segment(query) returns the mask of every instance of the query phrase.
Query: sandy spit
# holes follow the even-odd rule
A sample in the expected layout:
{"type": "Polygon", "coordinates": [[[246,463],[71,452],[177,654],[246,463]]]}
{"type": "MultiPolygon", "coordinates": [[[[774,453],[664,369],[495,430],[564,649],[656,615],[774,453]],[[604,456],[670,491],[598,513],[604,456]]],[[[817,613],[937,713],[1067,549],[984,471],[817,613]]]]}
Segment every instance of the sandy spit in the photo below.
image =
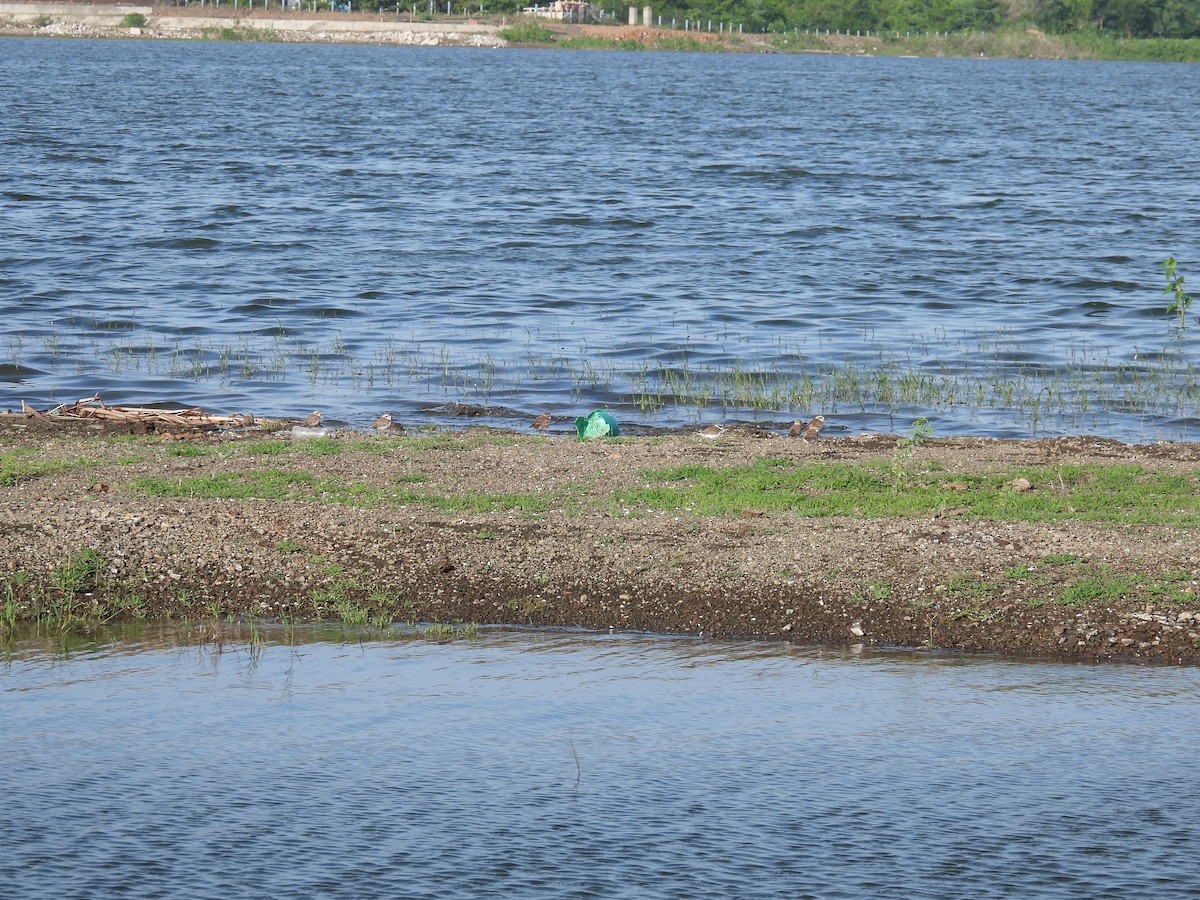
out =
{"type": "MultiPolygon", "coordinates": [[[[40,597],[62,596],[62,568],[86,550],[103,560],[104,570],[69,599],[84,614],[102,594],[110,614],[196,617],[225,613],[262,617],[338,618],[354,608],[396,620],[561,626],[761,638],[811,644],[897,646],[1083,660],[1125,659],[1194,664],[1200,660],[1199,551],[1193,529],[1170,525],[1101,524],[1073,519],[1046,524],[980,520],[949,509],[917,517],[811,517],[750,507],[720,517],[624,502],[621,493],[648,485],[648,471],[694,464],[722,470],[763,460],[885,463],[896,458],[897,436],[836,437],[813,444],[744,425],[711,442],[688,433],[582,442],[556,422],[547,435],[482,428],[385,439],[345,430],[321,454],[257,429],[204,434],[130,433],[89,423],[49,425],[18,416],[0,416],[0,592],[9,592],[27,615],[40,597]],[[155,495],[146,484],[196,484],[266,472],[306,482],[303,499],[212,499],[155,495]],[[1054,601],[1071,583],[1122,577],[1136,585],[1120,596],[1073,606],[1054,601]],[[1135,586],[1170,584],[1171,597],[1135,586]]],[[[1136,464],[1148,471],[1195,478],[1200,444],[1127,445],[1099,438],[1073,437],[1047,441],[1009,441],[975,438],[927,440],[909,464],[945,477],[1042,465],[1136,464]]]]}

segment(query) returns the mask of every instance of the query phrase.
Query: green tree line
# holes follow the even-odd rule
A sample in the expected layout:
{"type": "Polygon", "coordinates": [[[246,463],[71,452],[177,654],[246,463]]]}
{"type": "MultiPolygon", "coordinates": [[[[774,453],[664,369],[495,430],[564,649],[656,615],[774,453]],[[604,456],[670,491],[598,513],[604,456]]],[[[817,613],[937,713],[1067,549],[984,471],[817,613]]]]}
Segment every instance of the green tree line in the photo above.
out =
{"type": "MultiPolygon", "coordinates": [[[[1200,38],[1200,0],[1024,0],[1020,5],[992,0],[666,0],[656,3],[650,0],[656,15],[668,19],[733,23],[753,32],[816,29],[835,31],[908,32],[990,30],[1007,25],[1026,24],[1056,35],[1077,31],[1096,31],[1120,37],[1200,38]]],[[[630,4],[640,8],[648,0],[622,0],[617,6],[619,21],[630,4]]],[[[604,9],[612,7],[612,0],[593,0],[604,9]]],[[[505,0],[489,4],[493,9],[506,5],[505,0]]]]}

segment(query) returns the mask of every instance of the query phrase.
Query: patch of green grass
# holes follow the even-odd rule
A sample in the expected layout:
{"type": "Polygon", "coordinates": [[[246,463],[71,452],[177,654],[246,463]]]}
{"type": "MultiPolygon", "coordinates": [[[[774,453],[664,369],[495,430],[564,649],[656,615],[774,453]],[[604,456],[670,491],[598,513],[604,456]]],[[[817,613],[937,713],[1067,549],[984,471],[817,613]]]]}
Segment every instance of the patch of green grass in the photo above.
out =
{"type": "Polygon", "coordinates": [[[1061,566],[1072,565],[1086,562],[1086,558],[1073,554],[1063,553],[1061,554],[1047,554],[1040,558],[1040,563],[1044,565],[1055,566],[1061,566]]]}
{"type": "Polygon", "coordinates": [[[856,594],[855,599],[862,601],[870,601],[879,602],[887,600],[891,598],[893,594],[893,590],[890,584],[884,580],[875,580],[867,583],[860,592],[856,594]]]}
{"type": "Polygon", "coordinates": [[[531,21],[524,21],[515,24],[498,32],[499,37],[511,43],[522,44],[554,44],[554,35],[543,26],[531,21]]]}
{"type": "Polygon", "coordinates": [[[1100,602],[1110,602],[1122,599],[1134,592],[1135,583],[1127,578],[1112,578],[1088,577],[1064,587],[1058,597],[1058,604],[1065,606],[1077,606],[1100,602]]]}
{"type": "Polygon", "coordinates": [[[172,457],[191,458],[212,456],[215,452],[214,448],[200,446],[193,444],[182,444],[168,448],[166,455],[172,457]]]}
{"type": "Polygon", "coordinates": [[[289,539],[279,541],[275,545],[275,549],[280,552],[292,554],[303,552],[305,548],[302,543],[289,539]]]}
{"type": "Polygon", "coordinates": [[[505,493],[493,494],[470,491],[457,495],[428,494],[411,491],[401,491],[391,497],[397,503],[420,505],[448,511],[499,512],[517,510],[526,513],[548,512],[563,501],[557,495],[505,493]]]}
{"type": "Polygon", "coordinates": [[[270,29],[260,29],[246,26],[228,27],[212,27],[201,28],[201,32],[205,39],[213,41],[234,42],[276,42],[280,40],[279,35],[270,29]]]}
{"type": "Polygon", "coordinates": [[[400,451],[403,447],[401,440],[394,437],[379,436],[362,442],[361,448],[367,452],[377,455],[389,455],[400,451]]]}
{"type": "Polygon", "coordinates": [[[517,510],[527,513],[538,513],[569,504],[571,500],[556,494],[485,493],[470,491],[457,495],[426,493],[400,488],[393,491],[364,482],[348,482],[341,478],[318,477],[306,472],[272,469],[174,478],[155,476],[133,480],[130,485],[133,490],[155,496],[212,499],[249,499],[305,501],[369,507],[411,504],[452,511],[504,511],[517,510]]]}
{"type": "Polygon", "coordinates": [[[994,583],[983,580],[973,576],[964,574],[951,579],[947,584],[947,590],[951,593],[965,596],[979,600],[985,600],[996,594],[999,587],[994,583]]]}
{"type": "Polygon", "coordinates": [[[1107,566],[1089,564],[1081,558],[1070,554],[1062,554],[1056,557],[1063,560],[1054,569],[1057,579],[1045,573],[1031,573],[1028,581],[1039,588],[1039,595],[1023,598],[1024,605],[1033,608],[1049,605],[1075,607],[1097,604],[1105,606],[1141,606],[1148,603],[1195,603],[1196,598],[1183,583],[1192,581],[1191,576],[1178,570],[1167,571],[1156,579],[1144,574],[1116,574],[1107,566]]]}
{"type": "Polygon", "coordinates": [[[287,440],[263,440],[240,444],[236,446],[238,452],[245,455],[258,456],[285,455],[294,451],[295,445],[287,440]]]}
{"type": "Polygon", "coordinates": [[[329,437],[304,441],[299,445],[299,449],[305,456],[320,457],[337,455],[350,448],[350,442],[329,437]]]}
{"type": "Polygon", "coordinates": [[[582,50],[602,50],[643,51],[649,49],[648,45],[639,41],[630,39],[607,38],[590,36],[577,36],[558,41],[557,46],[563,49],[582,50]]]}
{"type": "Polygon", "coordinates": [[[98,585],[107,562],[103,555],[92,549],[85,549],[74,553],[55,568],[50,580],[51,589],[68,596],[87,591],[94,590],[98,585]]]}
{"type": "Polygon", "coordinates": [[[355,625],[362,625],[367,624],[371,617],[370,610],[366,607],[346,597],[337,597],[333,603],[333,609],[338,618],[346,624],[355,625]]]}
{"type": "Polygon", "coordinates": [[[966,490],[947,490],[947,473],[905,471],[904,477],[896,480],[889,464],[856,464],[765,459],[747,465],[715,469],[692,465],[643,472],[647,486],[614,495],[616,503],[660,509],[687,509],[702,515],[732,515],[748,507],[773,511],[788,511],[807,516],[863,515],[870,517],[907,517],[949,512],[988,519],[1033,522],[1072,519],[1129,524],[1154,523],[1200,526],[1200,479],[1196,476],[1170,476],[1147,471],[1137,465],[1036,467],[979,475],[955,475],[956,481],[968,485],[966,490]],[[1028,479],[1035,488],[1018,492],[1009,483],[1019,476],[1028,479]]]}
{"type": "Polygon", "coordinates": [[[28,457],[37,453],[36,448],[22,448],[0,453],[0,487],[12,487],[19,483],[51,475],[62,474],[86,468],[92,464],[91,460],[80,457],[67,459],[23,461],[22,457],[28,457]]]}
{"type": "Polygon", "coordinates": [[[386,492],[369,484],[349,482],[336,478],[319,478],[305,472],[292,472],[272,469],[177,478],[151,477],[133,480],[130,485],[134,490],[154,496],[223,499],[254,499],[293,500],[363,506],[376,506],[389,500],[386,492]]]}

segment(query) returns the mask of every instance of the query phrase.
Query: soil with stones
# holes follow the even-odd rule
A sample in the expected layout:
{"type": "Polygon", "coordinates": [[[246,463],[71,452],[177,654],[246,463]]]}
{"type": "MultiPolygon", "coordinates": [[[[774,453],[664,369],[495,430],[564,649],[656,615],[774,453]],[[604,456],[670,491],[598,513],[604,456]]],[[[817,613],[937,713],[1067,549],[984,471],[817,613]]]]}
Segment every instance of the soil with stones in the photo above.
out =
{"type": "MultiPolygon", "coordinates": [[[[396,439],[342,434],[318,451],[254,429],[216,433],[127,433],[128,425],[52,424],[18,416],[0,416],[0,590],[27,616],[50,599],[114,615],[201,617],[218,614],[309,619],[368,614],[374,619],[557,626],[782,639],[808,644],[903,646],[1073,659],[1128,659],[1193,664],[1200,661],[1200,599],[1189,601],[1200,571],[1200,551],[1191,528],[1069,521],[1034,523],[982,520],[951,511],[923,517],[810,517],[748,508],[730,517],[710,517],[684,509],[657,511],[621,503],[620,492],[645,487],[647,470],[683,465],[740,466],[760,460],[867,462],[891,459],[899,439],[893,435],[832,438],[812,444],[750,427],[731,428],[716,442],[686,433],[583,442],[552,426],[548,436],[478,428],[396,439]],[[299,499],[165,497],[146,490],[148,482],[198,484],[268,470],[341,489],[299,499]],[[1132,594],[1070,607],[1051,600],[1065,576],[1051,558],[1145,583],[1168,579],[1177,593],[1168,601],[1132,594]],[[86,552],[100,563],[79,583],[62,575],[86,552]],[[955,587],[966,582],[990,586],[972,597],[955,587]]],[[[1200,444],[1132,445],[1079,436],[1047,442],[971,438],[926,440],[918,462],[952,473],[994,472],[1047,463],[1106,465],[1136,463],[1149,471],[1195,477],[1200,444]]]]}

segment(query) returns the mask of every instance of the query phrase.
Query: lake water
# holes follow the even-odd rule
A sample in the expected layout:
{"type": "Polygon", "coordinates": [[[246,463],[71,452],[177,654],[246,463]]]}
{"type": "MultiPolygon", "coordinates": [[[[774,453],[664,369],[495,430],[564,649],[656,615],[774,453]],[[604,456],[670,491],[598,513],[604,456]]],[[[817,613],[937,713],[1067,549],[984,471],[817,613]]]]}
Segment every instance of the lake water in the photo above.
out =
{"type": "Polygon", "coordinates": [[[1194,748],[1200,735],[1200,672],[1189,669],[1054,664],[807,649],[788,645],[576,633],[490,631],[442,645],[418,638],[363,640],[351,632],[263,626],[257,650],[245,631],[205,636],[193,625],[117,629],[69,650],[30,641],[7,645],[0,671],[2,882],[7,897],[808,897],[1194,897],[1200,871],[1194,748]]]}
{"type": "Polygon", "coordinates": [[[1200,285],[1200,124],[1195,115],[1200,66],[998,60],[474,50],[348,46],[0,39],[0,404],[45,406],[100,392],[111,403],[182,403],[220,412],[296,415],[319,407],[330,418],[360,427],[386,409],[411,424],[452,422],[432,408],[454,400],[493,408],[481,421],[521,426],[543,409],[569,416],[607,405],[628,425],[675,427],[703,420],[782,422],[824,411],[832,434],[903,430],[924,414],[938,433],[1015,434],[1093,431],[1131,440],[1196,438],[1200,415],[1195,332],[1171,328],[1157,262],[1172,254],[1200,285]]]}

